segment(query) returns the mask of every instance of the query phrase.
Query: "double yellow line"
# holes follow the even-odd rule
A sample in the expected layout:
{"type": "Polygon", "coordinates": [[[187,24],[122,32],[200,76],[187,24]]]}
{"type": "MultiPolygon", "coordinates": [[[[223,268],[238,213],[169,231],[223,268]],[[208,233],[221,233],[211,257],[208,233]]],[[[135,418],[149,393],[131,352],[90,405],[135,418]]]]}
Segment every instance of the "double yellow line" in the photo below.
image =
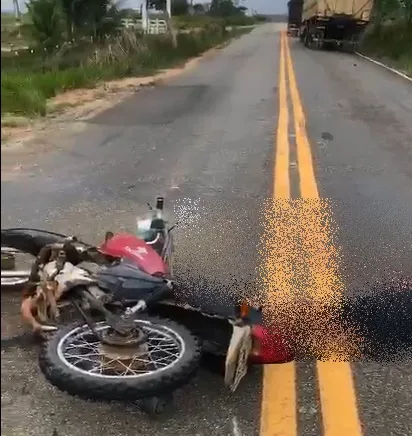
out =
{"type": "MultiPolygon", "coordinates": [[[[273,198],[265,213],[266,231],[264,239],[264,259],[261,276],[265,292],[267,318],[289,327],[297,336],[302,335],[306,346],[315,353],[329,348],[331,358],[338,355],[342,348],[336,335],[328,339],[328,330],[333,329],[334,315],[340,304],[343,284],[339,276],[339,250],[333,245],[333,230],[331,214],[327,204],[320,197],[316,180],[311,149],[306,129],[305,117],[298,89],[287,37],[282,32],[280,52],[279,89],[279,112],[276,139],[273,198]],[[290,145],[296,146],[300,199],[291,200],[290,165],[290,145]],[[293,110],[293,124],[289,120],[288,97],[288,87],[293,110]],[[296,140],[291,144],[289,130],[294,130],[296,140]]],[[[361,436],[362,432],[356,404],[356,399],[351,368],[347,361],[319,361],[315,363],[322,418],[322,436],[361,436]]],[[[292,363],[264,367],[260,436],[297,436],[298,409],[296,364],[292,363]]]]}
{"type": "Polygon", "coordinates": [[[299,163],[300,187],[301,193],[303,198],[319,198],[318,190],[314,174],[310,145],[307,136],[305,125],[305,119],[300,97],[298,90],[294,71],[290,55],[289,46],[283,32],[281,37],[280,58],[279,83],[279,115],[278,122],[274,185],[274,199],[290,199],[289,168],[289,136],[288,131],[289,121],[287,100],[286,71],[287,71],[289,78],[290,91],[292,100],[297,149],[297,156],[299,163]]]}

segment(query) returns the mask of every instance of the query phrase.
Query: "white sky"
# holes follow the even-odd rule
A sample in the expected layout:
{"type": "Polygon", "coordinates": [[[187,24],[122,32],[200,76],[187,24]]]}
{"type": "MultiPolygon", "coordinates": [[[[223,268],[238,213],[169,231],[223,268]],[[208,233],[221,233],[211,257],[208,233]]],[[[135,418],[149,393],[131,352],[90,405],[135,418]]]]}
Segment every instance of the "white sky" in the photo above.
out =
{"type": "MultiPolygon", "coordinates": [[[[287,8],[286,9],[287,0],[244,0],[240,2],[250,9],[254,9],[258,12],[263,13],[271,13],[275,14],[280,13],[285,13],[287,8]]],[[[1,10],[9,11],[13,10],[13,0],[1,0],[1,10]]],[[[124,7],[132,7],[137,8],[141,4],[141,0],[124,0],[124,7]]],[[[26,0],[18,0],[23,11],[25,7],[26,0]]],[[[200,4],[204,0],[199,0],[200,4]]],[[[197,0],[194,0],[195,4],[197,0]]],[[[204,2],[208,1],[206,0],[204,2]]]]}

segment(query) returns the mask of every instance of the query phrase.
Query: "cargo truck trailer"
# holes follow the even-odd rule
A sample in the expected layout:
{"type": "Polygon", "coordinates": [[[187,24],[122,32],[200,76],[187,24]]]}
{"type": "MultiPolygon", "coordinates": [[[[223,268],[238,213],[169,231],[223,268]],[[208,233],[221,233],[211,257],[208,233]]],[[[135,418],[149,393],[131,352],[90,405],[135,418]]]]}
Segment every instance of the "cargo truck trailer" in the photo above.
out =
{"type": "Polygon", "coordinates": [[[359,42],[361,36],[370,20],[373,4],[373,0],[303,0],[302,22],[299,33],[300,38],[307,47],[314,48],[323,48],[327,46],[339,47],[348,50],[355,50],[359,42]]]}
{"type": "Polygon", "coordinates": [[[288,21],[287,32],[289,36],[298,36],[300,27],[301,27],[302,19],[303,0],[290,0],[288,3],[288,21]]]}

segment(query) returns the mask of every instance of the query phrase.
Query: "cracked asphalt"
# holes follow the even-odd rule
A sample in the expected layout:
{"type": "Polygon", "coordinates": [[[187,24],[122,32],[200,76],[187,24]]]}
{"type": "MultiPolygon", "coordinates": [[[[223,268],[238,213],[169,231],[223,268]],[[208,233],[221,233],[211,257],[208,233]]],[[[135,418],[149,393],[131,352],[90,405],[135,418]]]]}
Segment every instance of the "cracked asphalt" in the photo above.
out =
{"type": "MultiPolygon", "coordinates": [[[[15,177],[2,179],[1,218],[3,227],[31,226],[75,234],[90,242],[100,242],[106,230],[133,230],[134,219],[157,194],[164,194],[176,218],[192,217],[177,233],[176,277],[196,296],[201,287],[210,303],[223,305],[238,293],[256,293],[256,269],[261,261],[257,248],[264,225],[262,221],[263,201],[271,197],[278,122],[280,25],[267,24],[232,42],[229,46],[200,62],[199,66],[157,87],[143,89],[119,105],[105,111],[68,136],[61,137],[54,150],[36,156],[15,177]]],[[[375,360],[354,362],[352,368],[361,433],[367,436],[407,436],[412,434],[412,368],[411,364],[412,320],[412,286],[395,287],[394,283],[412,281],[412,83],[353,55],[326,51],[310,51],[294,40],[288,42],[304,111],[320,196],[331,201],[336,229],[336,242],[342,250],[341,268],[348,297],[370,297],[351,311],[356,319],[365,307],[374,307],[367,322],[373,325],[384,344],[403,336],[398,351],[404,358],[395,362],[375,360]]],[[[90,403],[63,394],[46,383],[37,369],[36,346],[28,339],[12,346],[2,345],[1,371],[2,415],[2,436],[168,436],[250,436],[264,434],[260,431],[262,386],[265,380],[260,369],[254,367],[235,394],[226,391],[221,378],[203,368],[193,383],[176,393],[174,411],[153,421],[133,405],[90,403]]],[[[328,426],[327,408],[322,410],[316,383],[316,362],[297,362],[296,428],[281,436],[359,436],[332,432],[328,426]]],[[[22,334],[16,293],[2,290],[2,337],[22,334]]],[[[296,192],[296,161],[291,157],[292,191],[296,192]]],[[[288,131],[293,143],[294,132],[288,131]]]]}

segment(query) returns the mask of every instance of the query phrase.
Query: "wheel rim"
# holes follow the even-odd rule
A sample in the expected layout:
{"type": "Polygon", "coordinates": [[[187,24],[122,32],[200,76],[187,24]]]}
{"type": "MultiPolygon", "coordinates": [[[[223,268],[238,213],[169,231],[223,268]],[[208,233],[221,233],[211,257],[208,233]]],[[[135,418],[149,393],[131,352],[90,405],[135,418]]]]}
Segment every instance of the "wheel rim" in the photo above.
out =
{"type": "MultiPolygon", "coordinates": [[[[127,363],[120,359],[105,360],[100,348],[100,342],[95,336],[87,325],[75,328],[62,337],[59,341],[57,347],[57,353],[60,360],[73,370],[92,377],[100,377],[114,379],[128,379],[145,378],[172,368],[181,360],[185,352],[185,343],[179,334],[167,327],[154,324],[148,321],[136,320],[136,324],[144,331],[147,337],[147,350],[143,353],[138,353],[127,363]]],[[[96,330],[100,332],[110,327],[104,322],[96,324],[96,330]]]]}

